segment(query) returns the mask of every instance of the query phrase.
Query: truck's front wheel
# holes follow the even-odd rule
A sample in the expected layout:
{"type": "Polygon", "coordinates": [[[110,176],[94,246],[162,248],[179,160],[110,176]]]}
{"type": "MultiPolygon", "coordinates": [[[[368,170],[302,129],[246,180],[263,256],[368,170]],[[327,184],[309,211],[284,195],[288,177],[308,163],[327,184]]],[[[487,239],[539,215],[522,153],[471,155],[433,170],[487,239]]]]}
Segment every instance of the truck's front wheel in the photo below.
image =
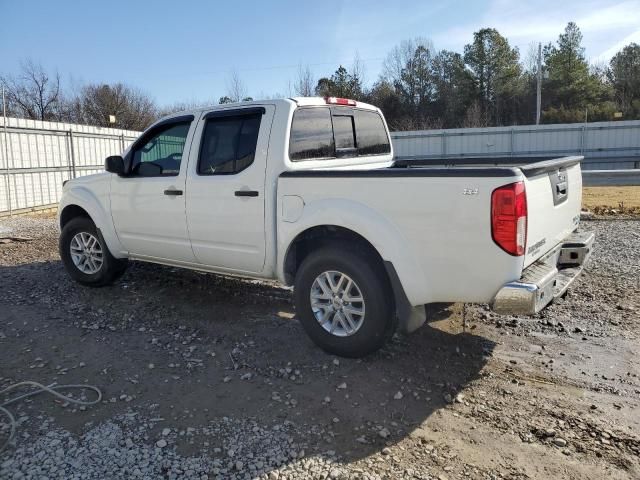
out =
{"type": "Polygon", "coordinates": [[[78,217],[72,219],[63,227],[59,242],[59,250],[60,256],[67,271],[72,278],[83,285],[96,287],[110,284],[124,273],[127,265],[127,259],[117,259],[111,255],[102,236],[92,221],[86,217],[78,217]]]}
{"type": "Polygon", "coordinates": [[[297,315],[307,333],[316,344],[329,353],[347,357],[360,357],[379,349],[393,332],[394,325],[391,288],[381,265],[372,255],[347,247],[329,246],[318,249],[307,256],[299,267],[296,277],[294,294],[297,315]]]}

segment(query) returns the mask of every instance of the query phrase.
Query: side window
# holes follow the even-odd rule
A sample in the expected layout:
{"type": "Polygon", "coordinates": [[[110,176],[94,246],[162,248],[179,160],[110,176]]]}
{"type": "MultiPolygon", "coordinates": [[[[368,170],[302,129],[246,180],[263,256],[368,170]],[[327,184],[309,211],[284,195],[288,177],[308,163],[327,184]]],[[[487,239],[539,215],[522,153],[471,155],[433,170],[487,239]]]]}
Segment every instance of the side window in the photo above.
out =
{"type": "Polygon", "coordinates": [[[257,142],[262,114],[252,114],[244,115],[213,118],[206,120],[199,157],[197,172],[202,175],[221,174],[232,174],[240,172],[250,166],[254,161],[257,142]]]}
{"type": "Polygon", "coordinates": [[[331,115],[329,108],[319,107],[314,108],[303,108],[295,110],[292,122],[289,149],[289,156],[292,161],[297,161],[311,159],[333,157],[335,153],[334,141],[332,128],[331,115]]]}
{"type": "Polygon", "coordinates": [[[376,111],[355,110],[355,127],[358,151],[359,155],[373,155],[390,153],[391,150],[388,136],[381,117],[376,111]]]}
{"type": "Polygon", "coordinates": [[[179,174],[183,152],[187,136],[190,126],[190,122],[169,125],[151,136],[144,145],[137,146],[132,152],[132,156],[130,174],[133,176],[148,177],[163,176],[175,176],[179,174]]]}

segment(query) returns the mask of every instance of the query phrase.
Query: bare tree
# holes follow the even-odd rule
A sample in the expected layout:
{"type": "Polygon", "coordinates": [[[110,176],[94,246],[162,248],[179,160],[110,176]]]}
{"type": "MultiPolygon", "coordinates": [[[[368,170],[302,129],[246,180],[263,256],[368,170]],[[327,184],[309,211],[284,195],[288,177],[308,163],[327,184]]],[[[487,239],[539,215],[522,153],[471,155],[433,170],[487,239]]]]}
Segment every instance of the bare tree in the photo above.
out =
{"type": "Polygon", "coordinates": [[[594,76],[598,78],[601,83],[607,83],[607,73],[609,69],[609,63],[601,59],[600,59],[595,61],[594,61],[589,64],[589,73],[594,76]]]}
{"type": "Polygon", "coordinates": [[[351,73],[350,71],[352,77],[358,80],[361,85],[366,85],[366,71],[364,63],[361,58],[359,53],[357,51],[354,56],[353,63],[351,69],[351,73]]]}
{"type": "Polygon", "coordinates": [[[153,122],[158,117],[158,111],[154,101],[142,91],[121,83],[111,85],[105,84],[92,84],[84,86],[79,95],[70,102],[69,111],[70,120],[75,122],[104,127],[111,127],[135,130],[143,130],[153,122]],[[115,116],[115,123],[110,123],[110,116],[115,116]]]}
{"type": "Polygon", "coordinates": [[[527,48],[527,50],[522,63],[523,63],[524,71],[528,73],[533,74],[537,73],[538,49],[538,42],[530,42],[527,48]]]}
{"type": "Polygon", "coordinates": [[[420,37],[410,40],[403,41],[392,49],[387,56],[383,64],[384,78],[393,84],[401,79],[405,73],[408,65],[411,65],[416,52],[421,46],[424,51],[434,52],[434,48],[431,40],[420,37]]]}
{"type": "Polygon", "coordinates": [[[60,115],[61,101],[60,79],[58,74],[49,75],[42,66],[28,60],[22,64],[20,75],[0,78],[7,91],[7,100],[9,111],[13,114],[21,117],[39,120],[58,120],[60,115]]]}
{"type": "Polygon", "coordinates": [[[315,81],[312,73],[308,65],[303,68],[301,64],[298,68],[298,74],[295,84],[294,88],[296,96],[308,97],[313,96],[315,92],[315,81]]]}
{"type": "Polygon", "coordinates": [[[384,73],[387,80],[396,90],[406,105],[413,109],[412,115],[418,115],[420,110],[424,114],[429,102],[432,98],[435,90],[434,79],[432,74],[435,51],[431,41],[423,38],[417,38],[413,40],[404,41],[390,52],[384,63],[384,73]]]}
{"type": "Polygon", "coordinates": [[[268,93],[264,91],[260,91],[257,96],[256,98],[258,98],[262,100],[266,100],[281,99],[291,97],[295,95],[290,94],[288,95],[284,93],[278,92],[272,93],[268,93]]]}
{"type": "Polygon", "coordinates": [[[479,103],[476,99],[472,104],[467,110],[464,117],[462,125],[465,128],[472,128],[487,127],[489,124],[489,119],[485,111],[484,112],[479,103]]]}
{"type": "Polygon", "coordinates": [[[253,99],[247,95],[247,88],[236,70],[233,70],[228,78],[226,87],[227,87],[226,95],[220,99],[220,103],[231,103],[243,101],[249,101],[253,99]]]}
{"type": "Polygon", "coordinates": [[[193,100],[188,101],[179,101],[172,104],[161,107],[158,111],[158,116],[161,117],[183,111],[190,110],[194,110],[208,107],[215,104],[215,101],[211,100],[207,101],[193,100]]]}

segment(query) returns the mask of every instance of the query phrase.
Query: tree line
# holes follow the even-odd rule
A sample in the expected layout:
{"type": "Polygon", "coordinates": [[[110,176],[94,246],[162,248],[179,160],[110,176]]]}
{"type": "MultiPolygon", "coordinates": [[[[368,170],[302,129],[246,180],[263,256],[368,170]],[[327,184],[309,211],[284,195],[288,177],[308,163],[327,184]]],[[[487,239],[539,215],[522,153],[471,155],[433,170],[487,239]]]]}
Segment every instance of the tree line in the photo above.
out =
{"type": "Polygon", "coordinates": [[[109,84],[87,84],[80,87],[76,92],[68,93],[62,89],[59,73],[49,74],[42,66],[31,61],[26,61],[22,66],[20,73],[14,76],[1,76],[0,81],[5,89],[5,105],[8,116],[46,121],[56,121],[106,127],[110,127],[135,130],[142,130],[152,123],[158,118],[159,110],[152,98],[139,89],[121,83],[109,84]],[[114,116],[116,122],[110,122],[114,116]]]}
{"type": "MultiPolygon", "coordinates": [[[[535,123],[536,116],[537,50],[534,45],[524,61],[518,49],[511,46],[506,38],[493,28],[484,28],[474,33],[472,42],[464,47],[463,53],[444,50],[436,51],[430,41],[421,38],[403,42],[392,50],[385,59],[383,72],[371,88],[364,87],[357,63],[350,71],[341,66],[330,76],[319,79],[314,90],[319,95],[343,96],[372,103],[383,110],[391,129],[400,130],[514,125],[535,123]]],[[[570,22],[554,43],[549,43],[542,48],[541,75],[541,123],[566,123],[640,118],[640,45],[631,43],[614,55],[608,65],[589,64],[585,56],[581,33],[576,23],[570,22]]]]}
{"type": "MultiPolygon", "coordinates": [[[[357,56],[349,70],[341,64],[334,73],[315,79],[309,67],[300,67],[288,94],[275,96],[333,96],[350,98],[371,103],[383,109],[391,130],[497,126],[536,123],[536,85],[539,72],[542,79],[542,123],[563,123],[640,118],[640,45],[631,43],[614,55],[608,64],[590,64],[585,56],[581,33],[576,23],[570,22],[555,42],[545,45],[542,51],[541,69],[538,73],[537,49],[531,48],[525,59],[495,28],[484,28],[474,33],[472,41],[465,46],[462,53],[445,50],[437,51],[428,39],[419,38],[402,42],[388,53],[380,76],[369,86],[365,84],[363,65],[357,56]]],[[[142,130],[158,118],[169,113],[216,102],[182,102],[162,107],[140,89],[123,83],[108,84],[90,83],[68,92],[62,88],[59,75],[49,73],[38,64],[26,61],[18,75],[0,76],[6,91],[8,116],[138,130],[142,130]]],[[[218,103],[252,100],[238,73],[233,71],[228,79],[225,94],[219,98],[218,103]]]]}

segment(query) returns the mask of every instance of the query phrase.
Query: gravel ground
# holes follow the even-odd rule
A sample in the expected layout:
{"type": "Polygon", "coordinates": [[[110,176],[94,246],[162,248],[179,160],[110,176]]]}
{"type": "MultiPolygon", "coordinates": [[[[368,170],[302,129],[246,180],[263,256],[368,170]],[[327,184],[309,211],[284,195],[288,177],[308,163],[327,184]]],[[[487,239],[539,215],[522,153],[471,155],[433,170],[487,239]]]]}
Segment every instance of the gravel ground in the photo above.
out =
{"type": "Polygon", "coordinates": [[[630,220],[596,220],[583,223],[584,228],[595,232],[597,241],[594,246],[594,251],[585,272],[576,285],[571,288],[565,298],[557,301],[534,318],[528,317],[498,316],[481,307],[475,309],[480,312],[478,320],[487,320],[526,332],[551,330],[566,336],[580,333],[590,337],[605,336],[613,334],[632,339],[638,339],[638,317],[640,282],[640,221],[630,220]]]}
{"type": "Polygon", "coordinates": [[[315,349],[295,320],[289,291],[272,284],[226,278],[135,262],[116,285],[100,289],[81,288],[68,279],[57,256],[55,220],[50,215],[0,219],[0,237],[14,237],[0,246],[0,389],[21,380],[97,385],[104,393],[101,404],[79,408],[43,395],[9,406],[20,422],[16,442],[0,455],[0,478],[234,478],[238,479],[351,478],[491,479],[500,478],[640,478],[640,364],[637,357],[639,337],[640,221],[606,220],[583,222],[584,228],[597,231],[597,244],[585,273],[565,298],[535,317],[497,317],[483,305],[437,305],[430,308],[431,322],[409,337],[398,336],[382,351],[359,361],[331,357],[315,349]]]}

